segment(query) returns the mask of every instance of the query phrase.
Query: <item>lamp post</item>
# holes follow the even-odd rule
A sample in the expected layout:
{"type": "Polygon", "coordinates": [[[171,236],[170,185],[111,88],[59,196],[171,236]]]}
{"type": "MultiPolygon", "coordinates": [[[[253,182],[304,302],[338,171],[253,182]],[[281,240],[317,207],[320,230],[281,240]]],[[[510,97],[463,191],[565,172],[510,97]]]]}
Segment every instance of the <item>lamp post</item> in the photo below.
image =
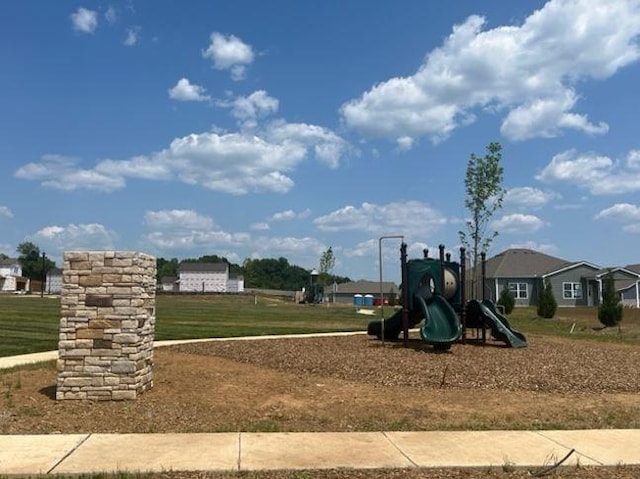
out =
{"type": "Polygon", "coordinates": [[[42,262],[41,291],[41,298],[43,298],[46,281],[46,253],[42,251],[42,262]]]}
{"type": "Polygon", "coordinates": [[[319,272],[315,269],[313,269],[310,274],[310,287],[311,301],[312,303],[316,303],[317,291],[317,287],[319,272]]]}

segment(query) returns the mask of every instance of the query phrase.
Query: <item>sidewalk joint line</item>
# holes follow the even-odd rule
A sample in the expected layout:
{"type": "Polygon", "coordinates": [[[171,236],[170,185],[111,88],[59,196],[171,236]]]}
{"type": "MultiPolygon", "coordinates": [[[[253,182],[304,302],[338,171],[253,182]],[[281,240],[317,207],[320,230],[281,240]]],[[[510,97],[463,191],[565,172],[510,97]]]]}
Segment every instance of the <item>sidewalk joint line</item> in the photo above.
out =
{"type": "Polygon", "coordinates": [[[80,447],[91,437],[93,433],[89,433],[77,444],[49,469],[45,474],[51,474],[54,469],[55,469],[72,454],[80,447]]]}
{"type": "Polygon", "coordinates": [[[387,435],[387,432],[383,431],[382,432],[383,435],[392,446],[415,467],[419,469],[419,465],[414,462],[393,440],[387,435]]]}
{"type": "Polygon", "coordinates": [[[543,434],[546,431],[530,431],[560,446],[569,450],[574,448],[575,453],[597,463],[601,466],[605,466],[605,463],[580,451],[578,448],[568,446],[558,441],[543,434]]]}
{"type": "Polygon", "coordinates": [[[238,451],[237,464],[238,472],[240,472],[241,468],[241,464],[242,444],[242,432],[238,432],[238,451]]]}

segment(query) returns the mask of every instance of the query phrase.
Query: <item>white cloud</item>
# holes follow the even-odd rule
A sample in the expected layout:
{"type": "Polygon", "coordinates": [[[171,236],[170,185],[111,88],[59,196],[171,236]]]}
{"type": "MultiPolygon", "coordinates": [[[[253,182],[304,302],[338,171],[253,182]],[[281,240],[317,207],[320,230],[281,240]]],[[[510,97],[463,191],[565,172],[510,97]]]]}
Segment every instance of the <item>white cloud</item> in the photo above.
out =
{"type": "Polygon", "coordinates": [[[210,58],[214,63],[214,68],[221,70],[230,70],[232,79],[237,81],[243,79],[246,73],[246,66],[252,63],[254,59],[254,53],[252,47],[233,35],[226,36],[217,32],[213,32],[210,37],[211,42],[207,49],[202,52],[203,58],[210,58]]]}
{"type": "Polygon", "coordinates": [[[501,233],[531,233],[539,230],[544,226],[544,222],[538,217],[534,215],[524,214],[508,214],[510,215],[505,215],[493,222],[492,230],[493,229],[501,233]]]}
{"type": "Polygon", "coordinates": [[[105,12],[104,17],[105,15],[105,18],[109,24],[114,24],[117,20],[117,16],[118,18],[117,12],[114,7],[110,6],[109,6],[105,12]]]}
{"type": "Polygon", "coordinates": [[[169,230],[207,230],[212,229],[215,225],[212,218],[200,214],[192,210],[173,209],[173,210],[146,211],[145,216],[145,223],[151,228],[169,230]]]}
{"type": "Polygon", "coordinates": [[[275,257],[282,256],[290,258],[295,257],[301,264],[315,264],[320,256],[327,248],[323,243],[316,239],[311,237],[264,237],[257,237],[253,243],[253,257],[275,257]]]}
{"type": "MultiPolygon", "coordinates": [[[[313,158],[331,168],[337,168],[343,158],[355,151],[350,144],[330,129],[305,123],[289,123],[279,119],[237,132],[213,131],[193,134],[174,139],[166,149],[146,155],[139,155],[127,160],[102,159],[92,168],[82,168],[78,160],[58,155],[44,155],[40,161],[26,164],[14,172],[17,178],[38,181],[45,186],[62,190],[88,189],[93,190],[112,191],[125,187],[127,178],[138,178],[150,180],[176,180],[192,185],[199,185],[212,190],[233,194],[246,194],[252,192],[267,192],[286,193],[295,185],[289,174],[303,162],[313,158]]],[[[246,97],[239,97],[223,106],[231,106],[235,115],[246,119],[257,118],[277,110],[277,101],[261,90],[246,97]]],[[[190,83],[186,78],[182,78],[169,92],[170,97],[184,101],[209,99],[202,87],[190,83]]]]}
{"type": "Polygon", "coordinates": [[[139,35],[141,30],[141,26],[135,26],[127,29],[126,32],[126,36],[122,43],[126,46],[132,46],[136,45],[139,39],[139,35]]]}
{"type": "Polygon", "coordinates": [[[9,207],[5,206],[0,206],[0,217],[12,218],[13,217],[13,213],[9,207]]]}
{"type": "Polygon", "coordinates": [[[201,86],[193,84],[186,78],[180,78],[174,87],[168,90],[169,97],[172,99],[182,101],[207,101],[211,98],[206,94],[206,90],[201,86]]]}
{"type": "Polygon", "coordinates": [[[640,233],[640,206],[628,203],[620,203],[614,205],[599,212],[594,218],[598,220],[603,219],[607,219],[619,222],[625,223],[622,230],[631,233],[640,233]]]}
{"type": "Polygon", "coordinates": [[[251,128],[256,127],[258,119],[277,112],[279,107],[279,102],[276,98],[269,96],[267,92],[263,90],[258,90],[246,97],[238,96],[230,102],[218,102],[218,106],[227,106],[231,107],[231,112],[232,116],[239,120],[244,127],[251,128]]]}
{"type": "Polygon", "coordinates": [[[66,226],[51,225],[43,228],[36,232],[31,238],[35,243],[40,245],[42,249],[47,251],[51,257],[56,256],[60,257],[62,252],[66,250],[107,250],[114,249],[117,235],[100,224],[95,223],[91,224],[70,224],[66,226]]]}
{"type": "Polygon", "coordinates": [[[632,150],[624,160],[615,161],[608,157],[589,152],[585,153],[580,153],[575,150],[568,150],[554,156],[551,161],[535,178],[541,181],[550,182],[564,182],[588,189],[594,195],[607,195],[640,192],[640,163],[638,150],[632,150]]]}
{"type": "Polygon", "coordinates": [[[250,225],[250,229],[254,230],[263,231],[269,230],[270,228],[269,224],[266,222],[258,222],[250,225]]]}
{"type": "Polygon", "coordinates": [[[419,201],[407,201],[405,202],[396,202],[380,205],[364,202],[359,208],[349,205],[323,216],[316,218],[313,222],[320,230],[329,232],[356,231],[368,234],[403,234],[419,238],[429,232],[435,232],[449,221],[441,213],[428,205],[419,201]]]}
{"type": "Polygon", "coordinates": [[[315,158],[331,168],[337,168],[342,158],[351,152],[351,148],[348,142],[331,130],[320,126],[303,123],[288,123],[282,120],[278,120],[270,123],[265,129],[265,136],[271,141],[281,144],[285,144],[291,142],[297,143],[313,152],[315,158]]]}
{"type": "Polygon", "coordinates": [[[101,191],[112,191],[124,187],[125,183],[123,177],[106,172],[102,172],[97,169],[83,169],[77,167],[78,160],[60,155],[44,155],[39,163],[29,163],[18,169],[15,173],[16,178],[39,181],[44,186],[62,190],[70,191],[78,189],[89,189],[101,191]]]}
{"type": "Polygon", "coordinates": [[[416,73],[410,76],[392,78],[377,84],[358,98],[343,104],[341,112],[346,125],[368,135],[385,137],[406,144],[412,139],[427,135],[434,142],[446,138],[457,128],[473,122],[477,111],[505,112],[501,132],[510,139],[521,140],[529,138],[556,136],[569,129],[591,134],[607,133],[608,127],[604,122],[591,123],[586,115],[573,112],[581,96],[575,90],[584,80],[608,78],[640,57],[637,38],[640,33],[640,3],[624,0],[599,3],[596,8],[591,0],[551,0],[531,15],[520,25],[500,26],[487,30],[484,17],[472,16],[455,27],[443,44],[429,53],[416,73]]]}
{"type": "Polygon", "coordinates": [[[79,7],[76,12],[72,13],[70,16],[73,28],[77,31],[85,33],[93,33],[98,25],[98,15],[96,11],[91,10],[81,7],[79,7]]]}
{"type": "Polygon", "coordinates": [[[504,206],[507,207],[539,208],[556,199],[562,198],[560,194],[553,192],[545,191],[532,187],[517,187],[508,189],[504,199],[504,206]]]}
{"type": "Polygon", "coordinates": [[[272,220],[270,221],[286,221],[290,220],[295,219],[296,215],[296,213],[292,210],[287,210],[280,212],[274,213],[270,219],[272,220]]]}

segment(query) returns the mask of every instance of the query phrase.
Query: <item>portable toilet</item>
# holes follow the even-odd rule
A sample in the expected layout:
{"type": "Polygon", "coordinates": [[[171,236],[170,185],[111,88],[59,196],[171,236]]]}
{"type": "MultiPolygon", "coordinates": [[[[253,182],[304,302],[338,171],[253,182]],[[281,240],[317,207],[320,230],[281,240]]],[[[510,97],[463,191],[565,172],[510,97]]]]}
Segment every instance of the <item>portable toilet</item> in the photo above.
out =
{"type": "Polygon", "coordinates": [[[355,294],[353,297],[353,304],[356,306],[362,306],[363,304],[363,296],[360,294],[355,294]]]}
{"type": "Polygon", "coordinates": [[[364,296],[364,306],[371,307],[375,306],[374,305],[374,296],[370,294],[368,294],[364,296]]]}

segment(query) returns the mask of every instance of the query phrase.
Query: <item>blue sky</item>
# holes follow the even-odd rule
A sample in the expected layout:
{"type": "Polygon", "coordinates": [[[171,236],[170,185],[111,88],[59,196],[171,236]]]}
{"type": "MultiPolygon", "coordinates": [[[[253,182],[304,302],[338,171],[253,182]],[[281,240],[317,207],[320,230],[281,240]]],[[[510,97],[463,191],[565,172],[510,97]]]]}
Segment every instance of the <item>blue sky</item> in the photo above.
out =
{"type": "MultiPolygon", "coordinates": [[[[443,242],[457,256],[460,229],[465,228],[464,175],[470,153],[482,155],[488,142],[497,141],[503,145],[504,187],[509,191],[492,227],[500,232],[488,254],[492,255],[510,247],[526,247],[571,260],[585,260],[602,266],[640,263],[640,138],[637,119],[640,108],[640,0],[562,0],[517,2],[487,1],[428,2],[421,0],[385,2],[326,0],[233,1],[5,2],[0,7],[0,251],[14,256],[18,243],[32,241],[59,263],[63,250],[84,249],[139,250],[171,259],[217,254],[241,264],[245,258],[287,257],[292,264],[313,268],[330,245],[337,257],[334,273],[355,278],[378,278],[378,238],[383,235],[404,234],[412,257],[443,242]]],[[[399,279],[398,242],[384,242],[385,279],[399,279]]]]}

